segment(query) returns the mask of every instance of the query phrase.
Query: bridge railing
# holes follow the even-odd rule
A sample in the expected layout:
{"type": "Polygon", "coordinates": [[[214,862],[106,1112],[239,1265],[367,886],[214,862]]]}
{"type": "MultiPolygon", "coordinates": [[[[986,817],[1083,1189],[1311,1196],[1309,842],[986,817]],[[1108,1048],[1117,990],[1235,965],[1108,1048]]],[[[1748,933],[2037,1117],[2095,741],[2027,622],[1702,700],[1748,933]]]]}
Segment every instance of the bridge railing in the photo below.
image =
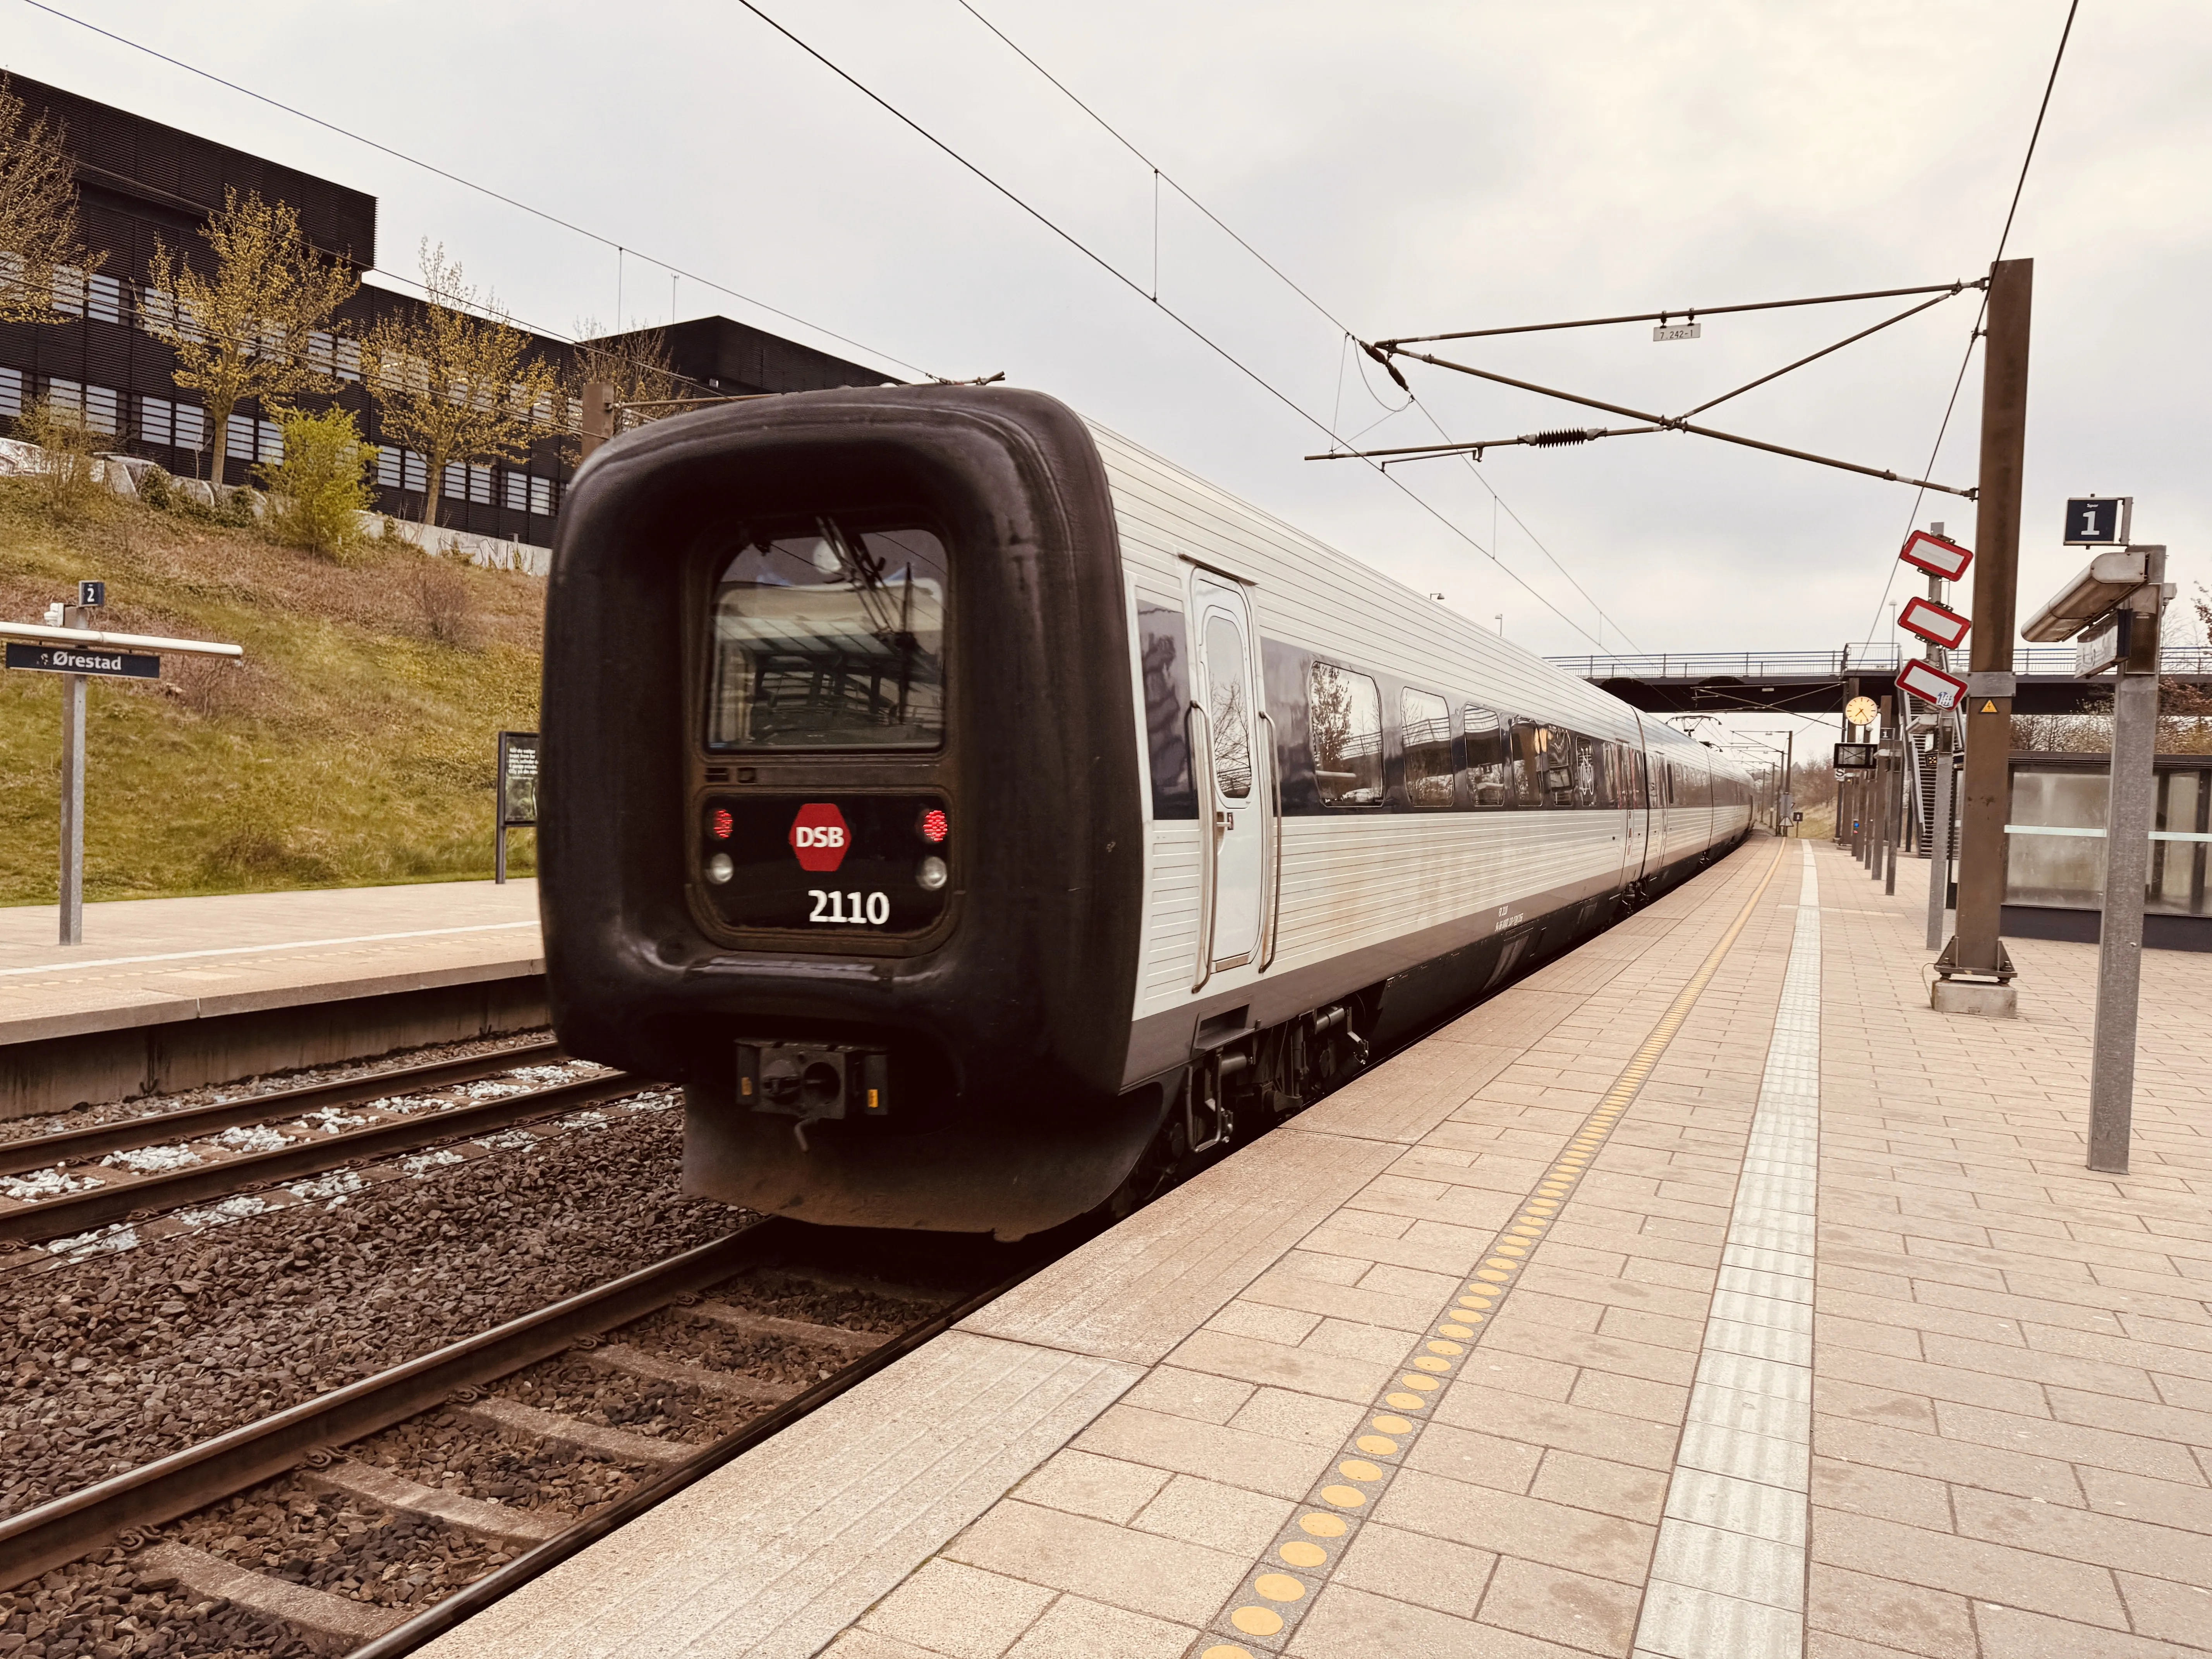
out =
{"type": "MultiPolygon", "coordinates": [[[[1684,680],[1731,677],[1752,680],[1844,678],[1854,674],[1893,674],[1908,657],[1919,655],[1889,644],[1856,644],[1835,651],[1596,654],[1547,658],[1549,664],[1586,679],[1684,680]]],[[[2073,678],[2076,656],[2073,644],[2015,647],[2013,671],[2018,676],[2073,678]]],[[[2212,647],[2166,647],[2159,653],[2162,674],[2212,677],[2212,647]]]]}

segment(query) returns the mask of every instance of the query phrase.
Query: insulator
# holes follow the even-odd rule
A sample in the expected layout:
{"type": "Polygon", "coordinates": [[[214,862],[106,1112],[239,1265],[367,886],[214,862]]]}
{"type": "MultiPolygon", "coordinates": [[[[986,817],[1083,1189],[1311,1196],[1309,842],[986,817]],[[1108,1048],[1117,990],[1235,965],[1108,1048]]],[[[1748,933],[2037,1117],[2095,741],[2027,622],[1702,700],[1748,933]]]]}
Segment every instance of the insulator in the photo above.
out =
{"type": "Polygon", "coordinates": [[[1589,428],[1559,428],[1537,433],[1524,441],[1534,447],[1550,447],[1584,443],[1590,441],[1594,434],[1589,428]]]}

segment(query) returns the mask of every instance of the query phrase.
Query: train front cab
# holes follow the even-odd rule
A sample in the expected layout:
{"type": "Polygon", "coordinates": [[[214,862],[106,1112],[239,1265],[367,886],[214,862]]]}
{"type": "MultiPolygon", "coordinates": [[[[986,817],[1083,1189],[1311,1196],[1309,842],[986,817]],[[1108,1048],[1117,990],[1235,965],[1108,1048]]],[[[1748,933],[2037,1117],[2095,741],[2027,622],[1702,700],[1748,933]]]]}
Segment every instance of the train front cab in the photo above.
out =
{"type": "Polygon", "coordinates": [[[686,1190],[822,1223],[1028,1233],[1094,1207],[1111,1193],[1158,1127],[1159,1091],[1121,1091],[1142,896],[1136,738],[1113,521],[1095,445],[1065,406],[1034,393],[930,387],[813,392],[652,424],[604,447],[580,472],[564,511],[548,599],[540,832],[549,983],[558,1031],[571,1052],[684,1085],[686,1190]]]}

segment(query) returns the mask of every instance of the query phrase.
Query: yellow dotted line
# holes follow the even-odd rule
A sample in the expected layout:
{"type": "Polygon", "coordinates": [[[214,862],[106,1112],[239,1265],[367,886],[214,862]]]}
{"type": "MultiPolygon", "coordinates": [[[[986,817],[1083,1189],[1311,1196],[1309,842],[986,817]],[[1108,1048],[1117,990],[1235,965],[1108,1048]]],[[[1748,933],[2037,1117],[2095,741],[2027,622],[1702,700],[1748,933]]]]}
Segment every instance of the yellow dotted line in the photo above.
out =
{"type": "MultiPolygon", "coordinates": [[[[1498,1233],[1450,1308],[1409,1355],[1405,1369],[1381,1398],[1389,1411],[1374,1413],[1347,1448],[1364,1455],[1343,1457],[1294,1527],[1304,1535],[1280,1542],[1273,1553],[1285,1565],[1315,1575],[1331,1564],[1331,1547],[1314,1540],[1340,1540],[1390,1470],[1368,1459],[1398,1458],[1420,1426],[1407,1414],[1425,1411],[1473,1344],[1601,1149],[1741,934],[1781,864],[1778,848],[1775,860],[1717,944],[1506,1225],[1498,1233]]],[[[1251,1595],[1226,1613],[1227,1623],[1241,1634],[1262,1638],[1278,1636],[1312,1588],[1305,1580],[1268,1565],[1248,1581],[1251,1595]]],[[[1249,1650],[1231,1642],[1205,1647],[1199,1659],[1254,1659],[1249,1650]]]]}

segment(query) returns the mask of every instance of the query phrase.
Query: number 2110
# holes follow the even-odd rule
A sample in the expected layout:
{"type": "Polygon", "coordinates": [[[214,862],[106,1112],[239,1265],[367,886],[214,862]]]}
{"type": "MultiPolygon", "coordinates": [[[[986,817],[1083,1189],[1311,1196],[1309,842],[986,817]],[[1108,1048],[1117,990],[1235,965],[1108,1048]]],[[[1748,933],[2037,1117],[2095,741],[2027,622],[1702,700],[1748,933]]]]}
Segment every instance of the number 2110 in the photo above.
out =
{"type": "Polygon", "coordinates": [[[864,894],[857,891],[843,892],[835,890],[807,890],[815,903],[808,919],[810,922],[857,923],[881,926],[887,923],[890,907],[887,893],[879,890],[864,894]]]}

